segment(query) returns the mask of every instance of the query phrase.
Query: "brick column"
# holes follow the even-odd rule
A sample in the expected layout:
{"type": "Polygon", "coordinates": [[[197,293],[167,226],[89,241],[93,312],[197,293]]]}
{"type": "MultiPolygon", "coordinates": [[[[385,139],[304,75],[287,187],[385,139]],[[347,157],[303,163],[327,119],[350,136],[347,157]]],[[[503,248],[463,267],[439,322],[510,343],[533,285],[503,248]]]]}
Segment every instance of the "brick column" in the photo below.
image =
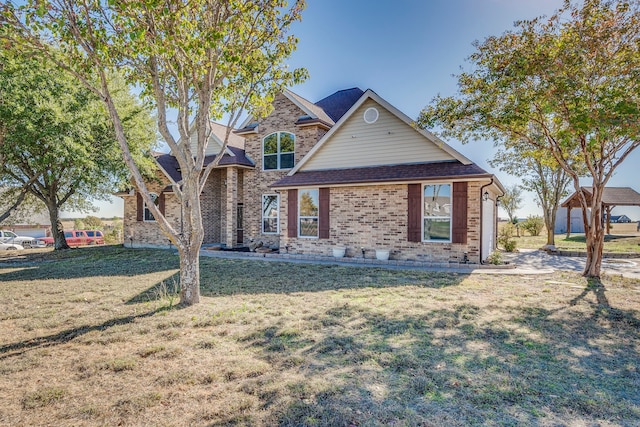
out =
{"type": "Polygon", "coordinates": [[[236,245],[237,238],[236,234],[237,230],[237,214],[238,192],[238,172],[236,168],[232,167],[228,167],[226,170],[226,188],[225,219],[222,223],[223,226],[221,240],[230,248],[236,245]]]}

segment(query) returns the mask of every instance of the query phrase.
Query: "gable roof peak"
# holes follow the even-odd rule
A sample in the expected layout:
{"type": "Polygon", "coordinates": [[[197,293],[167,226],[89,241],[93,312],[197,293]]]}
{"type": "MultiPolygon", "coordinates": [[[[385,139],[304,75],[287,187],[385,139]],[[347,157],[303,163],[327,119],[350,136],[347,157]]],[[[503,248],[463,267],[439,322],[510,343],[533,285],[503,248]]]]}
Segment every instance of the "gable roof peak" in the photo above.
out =
{"type": "Polygon", "coordinates": [[[288,174],[290,177],[296,173],[319,151],[344,124],[369,98],[378,104],[407,125],[414,129],[416,132],[429,141],[435,144],[446,153],[464,165],[468,165],[473,163],[472,161],[447,144],[435,135],[428,131],[416,127],[413,120],[380,96],[371,89],[367,89],[362,94],[340,118],[336,123],[315,145],[288,174]]]}
{"type": "Polygon", "coordinates": [[[286,97],[311,118],[318,119],[327,123],[332,126],[336,122],[320,107],[288,89],[284,88],[283,95],[286,97]]]}

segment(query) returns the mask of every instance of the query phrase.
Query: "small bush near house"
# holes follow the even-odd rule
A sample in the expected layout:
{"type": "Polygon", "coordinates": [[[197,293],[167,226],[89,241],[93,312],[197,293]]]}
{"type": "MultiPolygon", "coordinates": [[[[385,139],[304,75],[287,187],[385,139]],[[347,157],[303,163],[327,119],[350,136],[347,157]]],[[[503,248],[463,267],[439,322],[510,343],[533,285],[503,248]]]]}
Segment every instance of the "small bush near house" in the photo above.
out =
{"type": "Polygon", "coordinates": [[[497,241],[502,246],[505,251],[510,252],[515,251],[516,247],[516,242],[513,238],[515,231],[515,226],[512,224],[507,224],[499,230],[497,241]]]}
{"type": "Polygon", "coordinates": [[[486,261],[488,264],[497,265],[501,265],[503,262],[501,253],[497,251],[493,251],[489,256],[486,261]]]}
{"type": "Polygon", "coordinates": [[[540,216],[533,216],[531,215],[519,226],[528,232],[532,236],[539,236],[544,226],[544,219],[540,216]]]}

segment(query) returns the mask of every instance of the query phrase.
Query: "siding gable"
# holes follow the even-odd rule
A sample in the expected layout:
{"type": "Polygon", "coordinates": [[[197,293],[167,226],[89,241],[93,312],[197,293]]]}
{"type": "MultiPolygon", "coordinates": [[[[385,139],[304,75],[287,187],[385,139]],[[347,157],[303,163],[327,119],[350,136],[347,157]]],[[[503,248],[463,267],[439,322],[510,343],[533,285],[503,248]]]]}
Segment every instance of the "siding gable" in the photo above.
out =
{"type": "MultiPolygon", "coordinates": [[[[205,151],[206,156],[212,155],[216,155],[220,152],[221,146],[213,135],[211,135],[205,151]]],[[[191,135],[190,142],[191,149],[193,154],[195,155],[197,146],[197,133],[194,129],[191,135]]]]}
{"type": "Polygon", "coordinates": [[[319,149],[300,169],[301,171],[331,169],[366,167],[374,166],[449,161],[455,158],[388,110],[373,99],[368,99],[361,105],[319,149]],[[366,123],[363,117],[365,111],[373,106],[380,113],[376,122],[370,124],[366,123]]]}

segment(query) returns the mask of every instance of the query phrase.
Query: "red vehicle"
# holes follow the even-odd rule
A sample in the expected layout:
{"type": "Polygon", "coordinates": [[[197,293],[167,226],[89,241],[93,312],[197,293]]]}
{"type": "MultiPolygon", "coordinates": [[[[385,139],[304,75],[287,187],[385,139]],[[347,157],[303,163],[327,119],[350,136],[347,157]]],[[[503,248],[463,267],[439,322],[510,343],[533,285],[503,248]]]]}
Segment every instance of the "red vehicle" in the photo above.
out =
{"type": "MultiPolygon", "coordinates": [[[[64,232],[65,237],[67,244],[71,247],[75,247],[89,244],[89,238],[84,230],[70,230],[64,232]]],[[[54,246],[54,237],[45,237],[37,239],[37,246],[54,246]]]]}
{"type": "Polygon", "coordinates": [[[103,231],[98,230],[85,230],[85,234],[86,233],[89,240],[88,239],[88,244],[91,245],[95,244],[97,245],[101,245],[105,244],[103,231]]]}

